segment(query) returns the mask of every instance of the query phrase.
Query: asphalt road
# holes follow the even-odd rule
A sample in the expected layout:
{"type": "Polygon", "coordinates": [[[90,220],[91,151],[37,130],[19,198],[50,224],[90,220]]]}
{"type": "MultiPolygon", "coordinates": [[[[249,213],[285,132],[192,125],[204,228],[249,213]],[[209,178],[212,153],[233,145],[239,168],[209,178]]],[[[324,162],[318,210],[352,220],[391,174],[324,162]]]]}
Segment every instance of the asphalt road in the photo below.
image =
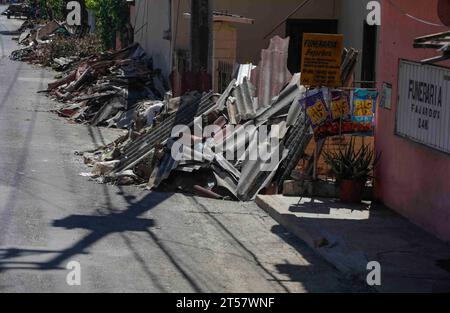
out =
{"type": "Polygon", "coordinates": [[[74,152],[90,149],[117,138],[117,131],[105,130],[70,124],[49,111],[53,103],[35,91],[42,90],[53,77],[53,73],[39,67],[9,60],[8,54],[17,47],[10,32],[20,25],[22,21],[8,20],[2,16],[0,22],[0,292],[279,292],[334,292],[355,291],[354,287],[331,267],[279,226],[253,203],[239,203],[210,200],[176,194],[151,193],[133,187],[125,188],[96,184],[78,175],[86,169],[74,152]],[[67,265],[71,261],[77,261],[81,266],[81,286],[70,286],[66,283],[67,265]]]}

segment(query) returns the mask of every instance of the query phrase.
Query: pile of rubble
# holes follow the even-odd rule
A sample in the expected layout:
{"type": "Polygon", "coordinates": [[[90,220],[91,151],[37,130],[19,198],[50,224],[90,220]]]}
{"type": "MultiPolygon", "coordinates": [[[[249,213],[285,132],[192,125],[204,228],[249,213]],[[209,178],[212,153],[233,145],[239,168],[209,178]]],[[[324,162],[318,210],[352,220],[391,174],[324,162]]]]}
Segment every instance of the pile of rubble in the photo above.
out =
{"type": "Polygon", "coordinates": [[[13,16],[14,17],[18,18],[25,17],[29,17],[31,14],[31,10],[30,6],[25,3],[11,3],[6,10],[1,13],[1,15],[5,15],[8,19],[13,16]]]}
{"type": "MultiPolygon", "coordinates": [[[[59,50],[61,38],[73,36],[74,31],[57,22],[52,22],[38,28],[32,24],[24,24],[18,41],[29,46],[13,53],[12,58],[22,60],[42,62],[42,55],[48,56],[52,63],[66,72],[56,81],[49,84],[46,93],[58,103],[54,109],[58,114],[74,122],[92,125],[127,129],[127,133],[112,143],[94,151],[82,153],[86,164],[93,168],[91,172],[82,174],[103,183],[114,183],[120,185],[139,184],[151,189],[159,189],[197,194],[217,199],[252,200],[264,189],[276,192],[304,156],[307,147],[313,137],[311,128],[300,100],[306,96],[307,89],[300,85],[300,73],[293,75],[287,69],[289,39],[273,38],[268,49],[262,51],[260,64],[256,66],[249,64],[240,65],[233,80],[222,94],[190,92],[179,98],[170,98],[169,88],[158,70],[153,69],[152,60],[139,45],[135,44],[117,52],[93,53],[89,56],[75,55],[70,50],[64,55],[52,54],[47,51],[59,50]]],[[[343,86],[350,80],[358,53],[354,49],[345,51],[342,63],[343,86]]]]}
{"type": "Polygon", "coordinates": [[[116,52],[101,52],[101,46],[96,36],[88,34],[81,36],[78,29],[56,21],[41,23],[36,21],[26,20],[19,29],[18,43],[26,46],[11,53],[10,59],[49,66],[56,70],[63,72],[58,80],[48,85],[48,89],[44,91],[53,99],[58,101],[53,111],[74,122],[98,126],[139,129],[153,125],[152,115],[156,108],[162,107],[160,102],[166,95],[168,84],[161,76],[160,71],[153,69],[152,60],[139,45],[135,44],[116,52]]]}
{"type": "MultiPolygon", "coordinates": [[[[307,89],[300,85],[300,74],[291,75],[286,68],[289,40],[276,37],[271,40],[270,48],[262,51],[262,60],[259,66],[241,65],[235,77],[223,94],[206,93],[202,94],[194,92],[177,99],[165,100],[159,103],[159,119],[154,120],[150,127],[131,128],[127,134],[101,149],[83,153],[85,163],[92,167],[92,172],[83,174],[103,183],[128,184],[142,184],[149,188],[191,193],[218,199],[251,200],[264,189],[276,191],[284,180],[288,179],[304,154],[306,148],[313,136],[304,108],[298,102],[306,95],[307,89]]],[[[357,51],[346,49],[342,64],[343,81],[347,81],[350,75],[349,64],[356,64],[357,51]]]]}
{"type": "Polygon", "coordinates": [[[10,57],[13,60],[21,61],[53,67],[53,69],[60,71],[67,70],[71,65],[84,58],[101,52],[101,43],[95,35],[88,35],[81,36],[78,34],[79,30],[64,23],[60,23],[56,21],[45,22],[26,20],[18,30],[20,36],[16,38],[18,42],[23,48],[13,51],[10,57]]]}
{"type": "MultiPolygon", "coordinates": [[[[164,98],[168,87],[158,71],[152,69],[152,61],[137,43],[117,52],[109,52],[88,58],[78,63],[78,65],[66,75],[58,80],[48,85],[47,91],[51,97],[59,102],[54,111],[61,115],[75,122],[89,124],[95,126],[103,126],[129,129],[137,121],[138,117],[143,118],[144,114],[139,113],[143,111],[147,112],[149,107],[153,105],[155,100],[160,100],[164,98]]],[[[148,122],[143,123],[142,127],[151,125],[152,120],[148,117],[148,122]]]]}

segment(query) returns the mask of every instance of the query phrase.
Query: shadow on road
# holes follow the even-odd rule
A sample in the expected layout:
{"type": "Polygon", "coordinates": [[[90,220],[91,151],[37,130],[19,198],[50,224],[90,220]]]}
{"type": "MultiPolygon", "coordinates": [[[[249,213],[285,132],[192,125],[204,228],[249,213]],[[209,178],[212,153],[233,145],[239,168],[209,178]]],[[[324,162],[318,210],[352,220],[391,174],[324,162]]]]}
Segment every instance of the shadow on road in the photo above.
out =
{"type": "Polygon", "coordinates": [[[9,266],[15,264],[15,262],[8,262],[8,259],[38,254],[55,254],[57,255],[44,263],[30,262],[28,268],[21,266],[20,269],[41,270],[63,269],[62,264],[75,255],[88,253],[88,248],[103,238],[113,233],[136,232],[148,232],[148,229],[154,226],[154,221],[150,219],[142,219],[138,217],[147,212],[170,197],[170,194],[160,194],[156,195],[151,193],[139,202],[132,204],[125,211],[118,213],[113,213],[101,216],[77,215],[72,215],[60,220],[53,221],[52,226],[69,230],[76,229],[85,229],[91,232],[72,246],[60,251],[48,250],[33,250],[16,248],[0,249],[0,271],[12,270],[17,268],[9,266]]]}
{"type": "MultiPolygon", "coordinates": [[[[127,198],[130,203],[129,207],[125,211],[118,213],[112,213],[100,216],[78,215],[71,215],[63,219],[53,221],[53,226],[70,230],[73,229],[86,229],[90,231],[88,235],[81,239],[73,245],[61,251],[37,250],[32,250],[16,248],[0,249],[0,274],[2,271],[21,270],[64,270],[65,262],[69,261],[73,256],[84,254],[89,254],[89,248],[107,236],[116,233],[123,235],[128,232],[146,232],[172,264],[196,292],[201,292],[201,288],[197,284],[183,269],[158,238],[150,229],[156,224],[152,219],[143,219],[138,217],[146,213],[172,196],[172,194],[150,193],[140,201],[136,203],[131,202],[132,197],[127,198]],[[46,262],[19,262],[9,261],[10,259],[32,255],[44,255],[47,254],[56,255],[46,262]]],[[[141,264],[147,274],[161,291],[164,291],[162,286],[157,282],[157,275],[153,274],[146,266],[145,261],[135,250],[133,255],[141,264]]],[[[132,246],[127,237],[124,237],[125,241],[130,249],[134,250],[132,246]]]]}

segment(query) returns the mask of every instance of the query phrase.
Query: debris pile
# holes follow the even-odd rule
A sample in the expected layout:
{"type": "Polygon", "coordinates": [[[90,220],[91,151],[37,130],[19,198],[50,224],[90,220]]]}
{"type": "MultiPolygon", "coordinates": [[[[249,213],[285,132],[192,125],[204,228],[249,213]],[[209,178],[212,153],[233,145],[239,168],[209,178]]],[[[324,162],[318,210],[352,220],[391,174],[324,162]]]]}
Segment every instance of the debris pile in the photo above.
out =
{"type": "Polygon", "coordinates": [[[11,3],[6,10],[1,13],[1,15],[5,15],[8,19],[12,17],[12,16],[18,18],[25,17],[29,17],[31,14],[31,10],[30,6],[25,3],[11,3]]]}
{"type": "MultiPolygon", "coordinates": [[[[161,76],[159,70],[152,70],[152,60],[137,43],[117,52],[109,52],[92,56],[78,63],[78,65],[65,76],[48,85],[47,91],[52,98],[60,102],[54,110],[57,113],[78,123],[85,123],[95,126],[102,126],[124,128],[129,128],[141,116],[140,112],[145,112],[156,103],[151,100],[159,100],[163,99],[168,88],[161,76]]],[[[61,58],[54,60],[62,66],[73,61],[69,58],[61,58]]],[[[141,126],[150,125],[150,119],[141,126]]]]}
{"type": "Polygon", "coordinates": [[[17,39],[19,43],[26,47],[13,51],[10,57],[12,60],[23,61],[36,64],[40,64],[44,66],[50,66],[59,71],[67,70],[73,63],[87,57],[97,54],[101,51],[101,45],[99,40],[96,35],[89,34],[82,36],[77,36],[77,29],[69,26],[65,23],[60,23],[56,21],[52,21],[41,25],[30,20],[26,20],[18,30],[20,35],[17,39]]]}
{"type": "Polygon", "coordinates": [[[47,93],[50,97],[59,102],[53,111],[75,122],[99,126],[115,127],[128,129],[135,125],[134,129],[149,126],[153,123],[150,112],[154,112],[155,108],[162,106],[157,102],[165,97],[168,87],[159,70],[153,70],[152,60],[137,43],[116,52],[107,52],[101,53],[101,44],[95,35],[89,34],[82,36],[78,36],[77,29],[55,21],[49,22],[43,25],[35,24],[31,21],[26,21],[20,28],[21,34],[18,39],[19,43],[27,47],[15,51],[11,54],[10,59],[49,66],[56,70],[64,72],[58,80],[48,85],[47,93]]]}
{"type": "MultiPolygon", "coordinates": [[[[263,50],[261,64],[257,67],[250,65],[241,65],[235,77],[223,94],[206,93],[202,94],[194,92],[177,99],[172,103],[167,99],[159,103],[162,113],[152,126],[139,129],[132,129],[114,142],[95,151],[90,151],[83,154],[85,163],[92,168],[92,172],[83,174],[102,183],[114,183],[119,185],[142,184],[148,188],[191,193],[218,199],[231,199],[250,202],[263,189],[277,191],[283,180],[288,179],[304,154],[306,148],[313,137],[312,131],[304,109],[298,102],[306,95],[307,89],[300,85],[300,74],[291,75],[286,68],[289,40],[276,37],[271,40],[269,49],[263,50]]],[[[354,63],[357,55],[353,49],[345,53],[343,60],[343,80],[349,80],[348,64],[354,63]]]]}
{"type": "MultiPolygon", "coordinates": [[[[102,183],[112,183],[120,185],[139,184],[148,188],[199,194],[210,198],[249,201],[264,189],[276,192],[298,164],[313,136],[310,124],[300,100],[306,97],[307,89],[300,85],[300,74],[291,74],[287,68],[289,39],[273,38],[268,49],[262,51],[260,64],[256,66],[249,64],[240,65],[227,89],[222,94],[190,92],[179,98],[170,98],[169,88],[158,70],[153,69],[152,60],[137,43],[119,51],[102,53],[88,51],[82,56],[70,43],[74,32],[59,23],[51,22],[42,27],[25,24],[19,41],[29,46],[13,53],[11,58],[46,64],[46,60],[55,67],[66,72],[56,81],[49,84],[46,93],[58,103],[54,109],[56,113],[72,121],[97,126],[115,127],[129,130],[125,134],[112,143],[94,151],[82,153],[85,163],[92,168],[92,172],[81,174],[102,183]]],[[[342,63],[342,74],[343,84],[350,80],[358,52],[346,49],[342,63]]]]}

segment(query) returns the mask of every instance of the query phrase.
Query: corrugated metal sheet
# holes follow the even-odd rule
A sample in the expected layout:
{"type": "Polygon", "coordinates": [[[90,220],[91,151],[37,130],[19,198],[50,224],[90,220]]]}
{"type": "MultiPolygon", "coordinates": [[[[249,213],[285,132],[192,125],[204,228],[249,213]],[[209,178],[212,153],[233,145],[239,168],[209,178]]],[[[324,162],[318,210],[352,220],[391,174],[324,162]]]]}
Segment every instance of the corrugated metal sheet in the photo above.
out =
{"type": "Polygon", "coordinates": [[[450,69],[406,61],[401,61],[399,72],[399,100],[396,115],[396,131],[398,135],[405,137],[411,140],[450,154],[450,89],[449,85],[450,81],[450,69]]]}
{"type": "Polygon", "coordinates": [[[278,95],[286,84],[290,80],[292,76],[287,67],[289,43],[289,37],[284,39],[278,36],[274,36],[270,41],[269,49],[262,50],[261,57],[261,61],[257,69],[253,70],[251,82],[257,81],[258,91],[258,100],[261,107],[269,106],[271,103],[273,98],[278,95]]]}
{"type": "MultiPolygon", "coordinates": [[[[258,160],[253,160],[247,159],[242,167],[241,174],[237,188],[237,195],[240,200],[245,201],[253,200],[259,192],[271,182],[276,173],[276,169],[271,171],[263,170],[263,167],[267,164],[267,160],[262,160],[258,154],[258,160]]],[[[276,158],[278,160],[276,167],[277,168],[287,155],[288,150],[284,150],[282,144],[276,149],[270,149],[270,158],[276,158]]],[[[259,137],[255,136],[251,142],[248,149],[248,154],[251,151],[255,151],[255,149],[259,149],[259,146],[264,145],[270,146],[269,141],[263,142],[259,142],[259,137]]]]}
{"type": "Polygon", "coordinates": [[[227,103],[228,107],[228,112],[230,116],[230,120],[236,124],[241,122],[239,121],[246,121],[255,117],[257,112],[259,109],[258,103],[255,97],[255,87],[249,82],[247,78],[244,78],[242,84],[235,86],[235,87],[232,93],[233,95],[233,99],[227,103]]]}
{"type": "Polygon", "coordinates": [[[341,74],[342,86],[346,86],[354,72],[354,69],[357,62],[359,53],[356,49],[352,48],[348,49],[344,49],[343,56],[342,55],[341,74]]]}
{"type": "Polygon", "coordinates": [[[256,118],[258,122],[264,122],[281,111],[288,108],[293,104],[298,102],[305,92],[306,91],[304,87],[300,87],[296,85],[290,85],[278,96],[274,102],[268,109],[263,112],[256,118]]]}
{"type": "Polygon", "coordinates": [[[220,96],[216,103],[216,105],[206,112],[203,114],[208,114],[214,110],[222,110],[225,108],[226,102],[226,101],[230,95],[234,88],[236,83],[236,79],[233,79],[230,83],[226,89],[220,96]]]}
{"type": "MultiPolygon", "coordinates": [[[[303,86],[299,86],[301,94],[294,101],[288,112],[288,115],[286,120],[287,124],[287,126],[294,126],[297,121],[301,113],[302,109],[302,104],[301,106],[298,100],[302,99],[306,94],[306,88],[303,86]]],[[[300,81],[301,75],[300,73],[296,73],[293,78],[290,85],[294,84],[298,85],[300,81]]]]}
{"type": "Polygon", "coordinates": [[[223,155],[229,156],[230,155],[235,155],[236,152],[240,152],[244,150],[249,141],[255,136],[257,129],[256,127],[250,127],[253,125],[253,121],[248,121],[247,123],[240,125],[236,127],[231,131],[226,133],[226,134],[222,139],[222,141],[215,142],[214,151],[219,151],[223,153],[223,155]],[[245,131],[248,136],[242,136],[238,134],[245,131]]]}
{"type": "Polygon", "coordinates": [[[192,125],[195,116],[198,116],[209,110],[217,104],[212,99],[213,95],[212,91],[202,96],[198,94],[194,94],[184,97],[183,103],[180,109],[161,124],[154,128],[148,133],[125,148],[123,157],[119,166],[111,173],[115,174],[130,168],[137,164],[151,154],[156,144],[161,144],[166,141],[171,135],[173,127],[177,125],[192,125]]]}
{"type": "Polygon", "coordinates": [[[304,108],[300,106],[302,108],[299,116],[294,125],[290,129],[288,134],[285,139],[284,144],[286,148],[289,151],[286,157],[280,165],[277,174],[277,179],[280,190],[284,181],[289,179],[292,172],[298,164],[302,157],[303,157],[307,147],[313,137],[313,134],[309,123],[306,117],[304,108]]]}
{"type": "Polygon", "coordinates": [[[250,63],[248,64],[239,64],[239,66],[237,72],[236,84],[242,84],[245,78],[249,80],[251,79],[251,75],[253,70],[257,67],[250,63]]]}

